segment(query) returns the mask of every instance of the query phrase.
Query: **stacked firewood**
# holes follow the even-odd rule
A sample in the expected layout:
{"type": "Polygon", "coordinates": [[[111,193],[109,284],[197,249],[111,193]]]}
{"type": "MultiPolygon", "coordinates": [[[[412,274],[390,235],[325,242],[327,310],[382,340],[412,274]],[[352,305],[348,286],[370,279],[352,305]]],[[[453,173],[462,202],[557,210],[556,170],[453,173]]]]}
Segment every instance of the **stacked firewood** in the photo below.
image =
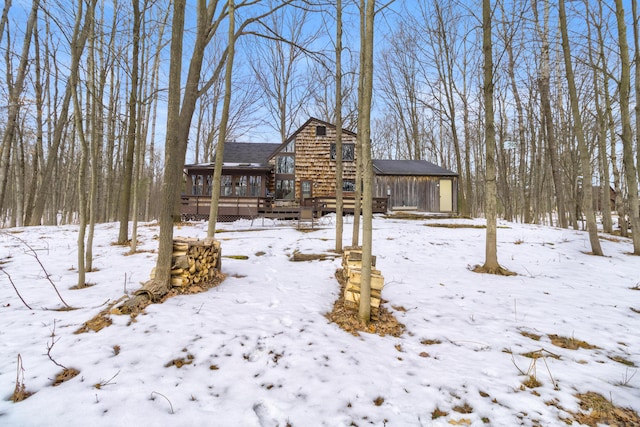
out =
{"type": "Polygon", "coordinates": [[[190,238],[184,238],[180,239],[174,239],[173,246],[173,250],[171,276],[171,285],[175,287],[185,287],[200,283],[205,283],[211,281],[216,276],[216,271],[220,271],[221,258],[220,242],[212,239],[208,239],[202,240],[190,238]]]}
{"type": "MultiPolygon", "coordinates": [[[[349,247],[344,249],[342,265],[343,269],[343,277],[346,283],[344,296],[346,305],[351,306],[357,309],[360,303],[360,286],[362,278],[362,251],[360,247],[349,247]]],[[[376,318],[378,314],[381,300],[381,294],[384,284],[384,278],[379,270],[375,269],[376,257],[372,255],[371,262],[371,284],[370,288],[371,300],[370,304],[372,318],[376,318]]]]}

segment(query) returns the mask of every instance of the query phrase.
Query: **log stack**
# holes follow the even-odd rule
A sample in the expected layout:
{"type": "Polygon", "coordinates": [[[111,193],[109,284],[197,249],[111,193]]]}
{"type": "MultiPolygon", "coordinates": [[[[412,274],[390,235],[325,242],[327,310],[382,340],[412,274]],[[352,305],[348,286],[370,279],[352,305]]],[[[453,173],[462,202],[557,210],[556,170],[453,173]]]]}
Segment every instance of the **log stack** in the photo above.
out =
{"type": "MultiPolygon", "coordinates": [[[[173,246],[171,277],[171,283],[172,287],[186,287],[208,282],[213,280],[217,271],[220,271],[221,263],[221,255],[220,242],[212,239],[201,240],[193,238],[181,238],[179,239],[174,239],[173,246]]],[[[154,274],[152,271],[152,279],[154,274]]]]}
{"type": "MultiPolygon", "coordinates": [[[[358,308],[360,301],[360,287],[362,276],[362,251],[360,247],[349,247],[344,249],[342,265],[343,267],[343,276],[346,282],[344,298],[345,298],[345,305],[358,308]]],[[[380,303],[381,301],[381,294],[384,284],[384,278],[379,270],[375,269],[376,257],[372,255],[371,278],[371,315],[374,319],[378,317],[380,303]]]]}

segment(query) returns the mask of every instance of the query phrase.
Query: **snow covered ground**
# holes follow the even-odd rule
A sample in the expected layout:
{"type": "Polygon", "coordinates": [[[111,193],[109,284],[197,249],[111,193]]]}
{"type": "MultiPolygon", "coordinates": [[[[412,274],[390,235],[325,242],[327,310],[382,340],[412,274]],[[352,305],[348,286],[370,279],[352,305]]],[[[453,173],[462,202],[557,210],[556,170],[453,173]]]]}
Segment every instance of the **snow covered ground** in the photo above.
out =
{"type": "MultiPolygon", "coordinates": [[[[247,255],[248,259],[223,258],[222,269],[228,278],[219,286],[204,293],[180,296],[150,306],[131,323],[128,316],[112,316],[113,324],[99,332],[73,334],[80,326],[116,299],[135,291],[147,278],[155,263],[158,228],[153,223],[139,227],[142,252],[127,257],[128,248],[113,245],[119,231],[115,223],[97,226],[94,254],[97,271],[88,273],[87,281],[95,286],[76,290],[69,289],[77,283],[76,226],[5,229],[0,232],[0,266],[8,275],[0,273],[0,426],[92,425],[189,426],[331,426],[564,425],[563,420],[580,411],[576,394],[595,391],[619,406],[640,410],[640,289],[640,257],[629,256],[632,246],[629,239],[602,240],[605,257],[590,256],[586,232],[501,222],[498,230],[499,262],[518,276],[502,277],[473,273],[469,268],[484,261],[485,229],[428,227],[428,223],[483,224],[482,220],[405,220],[377,217],[374,221],[374,253],[386,283],[382,294],[387,306],[407,328],[401,337],[371,335],[351,336],[324,317],[340,294],[334,274],[341,260],[290,262],[293,251],[316,254],[332,252],[335,233],[329,216],[314,232],[300,232],[293,224],[243,221],[220,225],[223,255],[247,255]],[[19,355],[24,370],[19,377],[32,396],[16,404],[8,400],[15,389],[19,355]],[[55,387],[51,383],[61,369],[47,356],[48,348],[51,358],[61,365],[81,371],[78,376],[55,387]],[[63,306],[36,259],[19,239],[29,243],[72,311],[55,311],[63,306]],[[595,346],[573,350],[553,345],[550,334],[595,346]],[[542,384],[536,388],[525,387],[527,373],[542,384]],[[9,277],[32,310],[25,308],[11,285],[9,277]]],[[[205,237],[206,222],[175,228],[176,236],[205,237]]],[[[350,244],[351,222],[345,224],[345,245],[350,244]]]]}

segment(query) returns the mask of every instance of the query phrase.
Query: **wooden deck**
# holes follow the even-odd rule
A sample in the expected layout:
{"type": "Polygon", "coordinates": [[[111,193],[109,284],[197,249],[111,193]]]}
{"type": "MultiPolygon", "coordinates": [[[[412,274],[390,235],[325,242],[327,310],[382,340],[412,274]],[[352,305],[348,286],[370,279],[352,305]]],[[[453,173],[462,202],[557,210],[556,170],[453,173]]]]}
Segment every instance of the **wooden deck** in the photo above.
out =
{"type": "MultiPolygon", "coordinates": [[[[276,219],[299,219],[301,208],[299,203],[280,201],[274,201],[266,198],[252,197],[222,197],[219,202],[218,221],[225,222],[241,219],[267,218],[276,219]]],[[[182,195],[181,198],[180,213],[183,220],[205,220],[209,218],[211,200],[209,196],[182,195]]],[[[336,211],[336,202],[335,197],[318,197],[305,200],[303,207],[312,207],[315,217],[320,217],[336,211]]],[[[373,203],[373,213],[386,213],[388,207],[387,198],[374,198],[373,203]]],[[[343,213],[348,214],[353,214],[355,201],[353,197],[345,197],[343,201],[343,213]]]]}

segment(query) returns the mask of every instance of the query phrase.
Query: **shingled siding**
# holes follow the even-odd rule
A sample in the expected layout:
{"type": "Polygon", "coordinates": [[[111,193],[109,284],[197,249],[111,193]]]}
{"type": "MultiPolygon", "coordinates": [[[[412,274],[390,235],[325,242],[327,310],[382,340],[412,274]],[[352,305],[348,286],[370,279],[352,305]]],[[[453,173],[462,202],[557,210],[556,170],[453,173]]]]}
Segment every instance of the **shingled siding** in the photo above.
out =
{"type": "MultiPolygon", "coordinates": [[[[294,135],[295,141],[295,199],[300,201],[301,195],[300,183],[307,180],[313,182],[313,197],[335,194],[335,181],[336,161],[331,159],[331,144],[335,143],[336,131],[332,126],[326,126],[326,134],[322,136],[316,136],[316,126],[325,126],[324,122],[311,120],[307,125],[294,135]]],[[[355,180],[356,166],[355,161],[343,161],[343,178],[355,180]]],[[[343,144],[356,144],[355,136],[343,133],[343,144]]],[[[276,159],[271,159],[271,164],[276,159]]]]}

